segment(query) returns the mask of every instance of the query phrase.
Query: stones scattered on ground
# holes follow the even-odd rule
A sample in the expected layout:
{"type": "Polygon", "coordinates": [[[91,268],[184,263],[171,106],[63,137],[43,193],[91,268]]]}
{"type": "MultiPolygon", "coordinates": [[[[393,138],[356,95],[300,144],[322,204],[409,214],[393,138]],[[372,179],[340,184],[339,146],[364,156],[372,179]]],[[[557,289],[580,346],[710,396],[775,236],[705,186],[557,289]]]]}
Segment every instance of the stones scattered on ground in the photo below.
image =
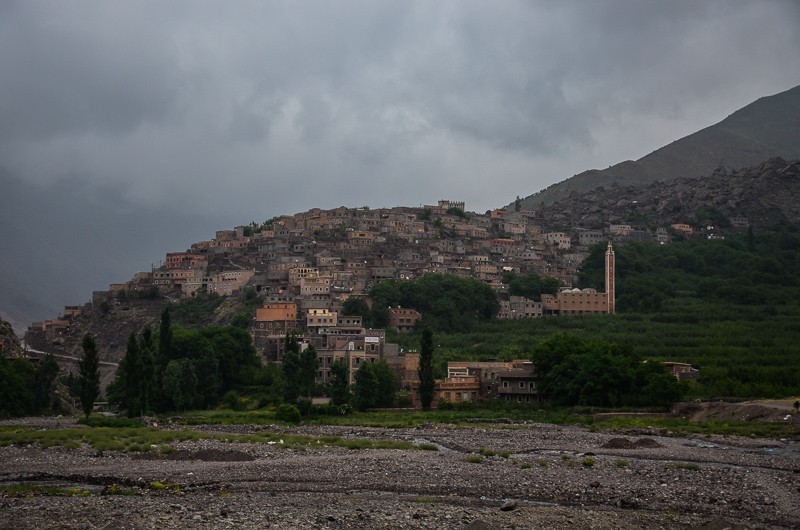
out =
{"type": "MultiPolygon", "coordinates": [[[[0,528],[73,528],[90,523],[90,528],[296,528],[557,528],[700,528],[705,524],[735,521],[748,527],[800,528],[800,507],[796,501],[800,480],[800,444],[791,440],[784,441],[729,437],[677,438],[594,432],[579,427],[518,423],[511,427],[427,425],[407,429],[306,425],[291,427],[247,426],[191,426],[192,430],[238,434],[265,430],[314,437],[335,436],[352,439],[420,441],[450,448],[442,451],[398,450],[353,450],[314,444],[302,450],[266,444],[228,443],[211,438],[175,442],[174,452],[151,459],[136,458],[132,454],[106,451],[101,459],[93,448],[0,447],[0,482],[51,483],[105,489],[106,494],[72,495],[0,496],[0,528]],[[486,456],[478,464],[467,462],[465,457],[483,452],[486,456]],[[128,495],[110,494],[112,484],[118,485],[128,495]],[[165,489],[152,489],[154,481],[166,485],[165,489]]],[[[25,424],[37,428],[65,427],[66,420],[23,420],[25,424]]]]}
{"type": "Polygon", "coordinates": [[[663,445],[656,441],[650,438],[640,438],[634,441],[632,441],[626,438],[612,438],[602,445],[601,448],[606,449],[627,449],[650,448],[650,449],[663,447],[663,445]]]}

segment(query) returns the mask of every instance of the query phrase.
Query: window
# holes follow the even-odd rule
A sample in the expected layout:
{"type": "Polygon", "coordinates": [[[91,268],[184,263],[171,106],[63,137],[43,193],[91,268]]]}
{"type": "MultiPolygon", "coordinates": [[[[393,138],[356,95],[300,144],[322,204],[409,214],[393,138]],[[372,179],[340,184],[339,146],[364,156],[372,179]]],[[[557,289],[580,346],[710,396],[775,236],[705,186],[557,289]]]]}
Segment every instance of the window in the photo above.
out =
{"type": "Polygon", "coordinates": [[[503,388],[508,388],[509,384],[508,386],[508,381],[503,381],[503,388]]]}
{"type": "Polygon", "coordinates": [[[524,382],[520,382],[519,385],[520,388],[524,388],[525,385],[524,382]]]}

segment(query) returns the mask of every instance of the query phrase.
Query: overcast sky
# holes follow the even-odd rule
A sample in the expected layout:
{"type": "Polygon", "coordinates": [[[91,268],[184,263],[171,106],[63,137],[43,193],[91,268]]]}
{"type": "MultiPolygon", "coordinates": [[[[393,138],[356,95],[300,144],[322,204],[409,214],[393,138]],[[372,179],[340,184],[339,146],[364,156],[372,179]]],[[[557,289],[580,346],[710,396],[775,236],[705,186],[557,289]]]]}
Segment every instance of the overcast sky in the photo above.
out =
{"type": "Polygon", "coordinates": [[[237,224],[317,207],[420,205],[444,198],[466,201],[467,210],[482,212],[508,203],[582,171],[641,157],[657,148],[715,122],[756,99],[800,85],[800,1],[782,1],[554,1],[297,1],[69,1],[1,0],[0,9],[0,171],[47,194],[74,183],[99,201],[110,195],[127,214],[147,207],[148,215],[201,216],[211,225],[224,221],[237,224]]]}

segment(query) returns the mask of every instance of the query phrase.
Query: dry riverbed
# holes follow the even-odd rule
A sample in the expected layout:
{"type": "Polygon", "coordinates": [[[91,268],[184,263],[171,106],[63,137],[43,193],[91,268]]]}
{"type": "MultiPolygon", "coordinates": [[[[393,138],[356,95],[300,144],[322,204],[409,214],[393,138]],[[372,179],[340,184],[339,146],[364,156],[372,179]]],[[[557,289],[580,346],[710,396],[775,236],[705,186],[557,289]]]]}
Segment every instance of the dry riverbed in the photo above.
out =
{"type": "MultiPolygon", "coordinates": [[[[195,426],[190,429],[218,433],[245,434],[269,431],[284,435],[406,441],[437,446],[439,450],[379,449],[348,449],[312,442],[307,448],[288,448],[279,443],[231,443],[208,439],[174,443],[170,454],[99,452],[87,446],[74,449],[33,445],[0,447],[0,485],[31,484],[41,488],[26,494],[7,489],[0,496],[0,528],[66,528],[457,528],[800,528],[800,445],[796,441],[724,437],[673,438],[646,431],[622,434],[592,431],[579,427],[525,423],[469,426],[427,425],[412,429],[313,426],[287,427],[237,426],[195,426]],[[45,494],[40,486],[57,486],[69,494],[45,494]]],[[[31,418],[0,423],[46,429],[74,427],[72,420],[31,418]]]]}

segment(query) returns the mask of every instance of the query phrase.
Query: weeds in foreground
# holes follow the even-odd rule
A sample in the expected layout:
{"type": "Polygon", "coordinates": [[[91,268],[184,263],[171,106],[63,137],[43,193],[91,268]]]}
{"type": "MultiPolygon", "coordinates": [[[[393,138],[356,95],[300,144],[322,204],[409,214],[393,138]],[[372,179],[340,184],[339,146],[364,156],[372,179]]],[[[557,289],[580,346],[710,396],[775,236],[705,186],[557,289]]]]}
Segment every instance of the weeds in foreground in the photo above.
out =
{"type": "Polygon", "coordinates": [[[683,469],[687,470],[696,471],[700,469],[700,465],[693,463],[680,462],[676,462],[669,465],[669,467],[676,469],[683,469]]]}
{"type": "Polygon", "coordinates": [[[332,436],[317,437],[298,435],[280,434],[263,431],[257,434],[225,434],[204,432],[189,430],[161,430],[144,427],[130,428],[97,427],[89,428],[60,429],[37,431],[8,431],[0,432],[0,446],[38,444],[43,448],[58,446],[74,449],[86,444],[99,451],[140,452],[157,452],[162,455],[167,455],[175,450],[171,444],[186,441],[205,439],[216,440],[227,443],[260,443],[298,450],[305,450],[311,447],[339,447],[353,450],[368,449],[435,450],[437,446],[416,446],[410,442],[393,440],[348,439],[332,436]]]}

